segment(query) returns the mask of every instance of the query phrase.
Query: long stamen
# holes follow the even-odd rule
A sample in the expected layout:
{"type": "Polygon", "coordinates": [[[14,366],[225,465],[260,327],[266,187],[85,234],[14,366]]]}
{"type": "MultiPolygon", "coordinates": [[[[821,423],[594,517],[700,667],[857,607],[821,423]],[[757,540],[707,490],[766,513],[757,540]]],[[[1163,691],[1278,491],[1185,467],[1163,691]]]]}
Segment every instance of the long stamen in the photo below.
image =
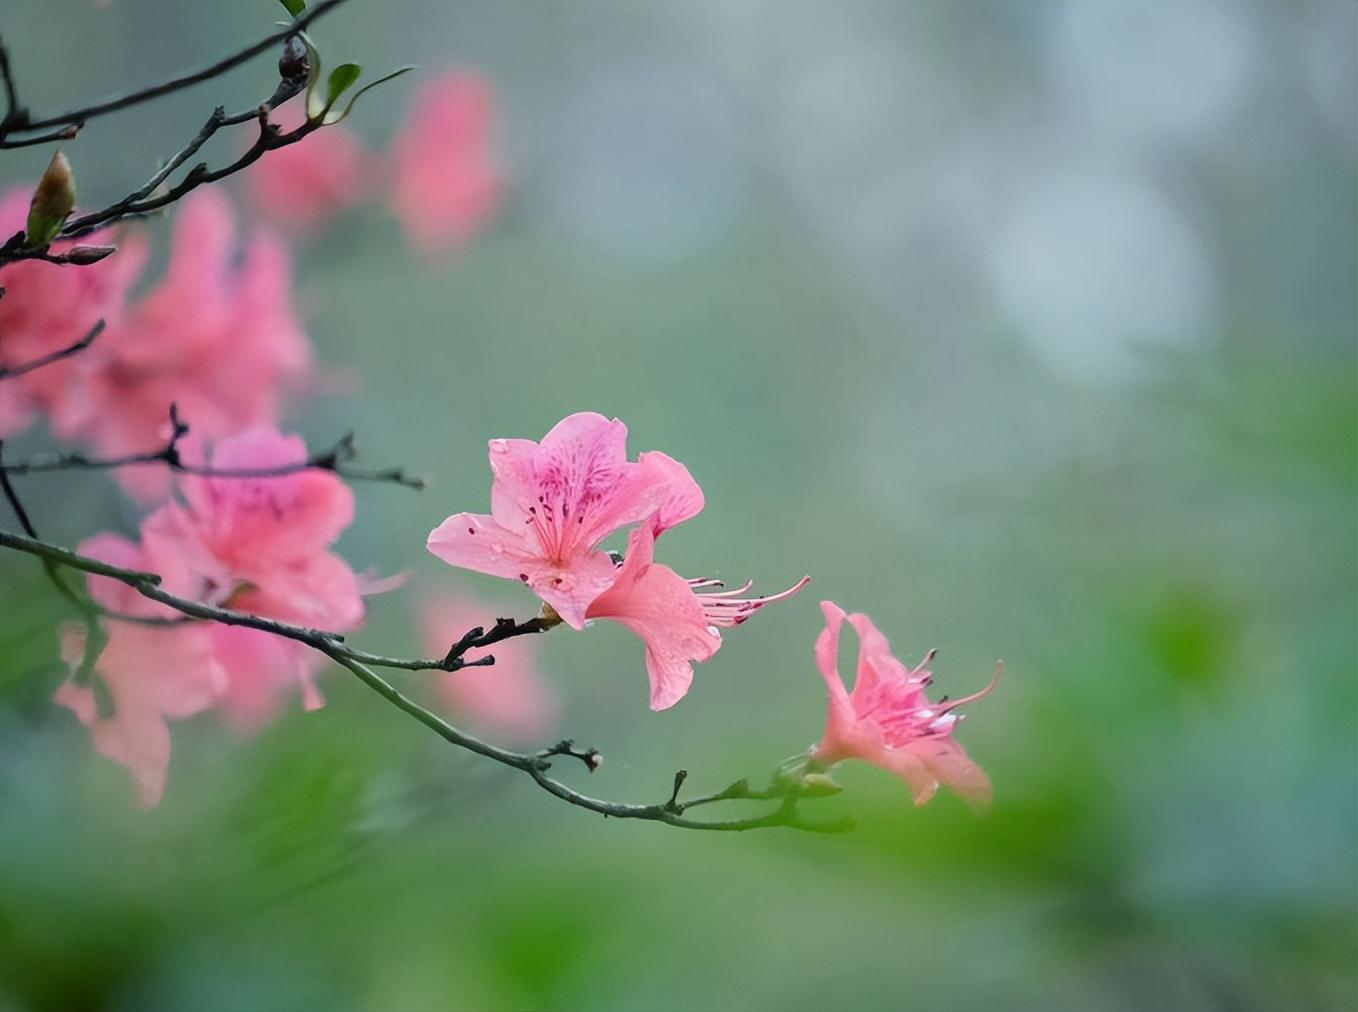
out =
{"type": "Polygon", "coordinates": [[[752,580],[738,590],[699,595],[705,615],[713,625],[730,627],[742,624],[766,605],[789,598],[799,592],[810,580],[810,576],[805,576],[793,586],[778,594],[749,599],[734,598],[730,595],[747,591],[752,585],[752,580]]]}
{"type": "Polygon", "coordinates": [[[999,660],[996,665],[996,671],[990,682],[982,689],[972,694],[947,703],[938,707],[940,715],[946,714],[955,708],[974,702],[988,695],[995,690],[1003,674],[1003,661],[999,660]]]}

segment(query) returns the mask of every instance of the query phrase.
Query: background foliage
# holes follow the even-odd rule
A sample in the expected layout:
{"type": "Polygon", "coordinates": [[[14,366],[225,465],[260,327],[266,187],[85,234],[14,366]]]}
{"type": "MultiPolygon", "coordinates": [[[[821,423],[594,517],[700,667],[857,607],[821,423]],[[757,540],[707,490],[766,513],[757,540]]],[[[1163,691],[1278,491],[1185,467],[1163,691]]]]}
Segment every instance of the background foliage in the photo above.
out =
{"type": "MultiPolygon", "coordinates": [[[[809,570],[813,589],[734,634],[679,708],[650,715],[637,646],[620,628],[554,633],[540,645],[569,704],[560,730],[602,748],[610,761],[588,786],[611,797],[661,798],[678,766],[699,790],[760,773],[819,735],[824,691],[810,659],[819,596],[870,612],[908,658],[938,645],[941,692],[977,689],[1001,654],[1012,676],[969,720],[960,737],[997,783],[994,813],[979,821],[952,797],[915,811],[901,785],[875,770],[849,770],[839,806],[862,820],[847,839],[773,833],[712,837],[600,820],[553,803],[515,775],[460,755],[338,673],[324,683],[330,705],[239,742],[209,717],[179,726],[167,800],[149,816],[134,809],[123,770],[97,758],[70,713],[51,707],[61,606],[28,559],[0,558],[0,1008],[225,1009],[742,1008],[1349,1009],[1355,1002],[1355,305],[1355,15],[1351,3],[527,4],[356,2],[324,23],[327,51],[371,65],[479,66],[499,87],[511,195],[492,232],[453,263],[421,260],[377,210],[343,220],[299,255],[299,289],[334,392],[299,405],[291,422],[320,444],[352,426],[369,458],[430,471],[430,492],[361,488],[359,520],[342,547],[358,567],[413,568],[412,586],[376,603],[364,645],[414,654],[413,600],[457,578],[422,552],[425,533],[449,512],[485,506],[487,436],[538,436],[568,411],[593,408],[628,420],[635,449],[663,448],[688,464],[708,492],[708,513],[669,537],[678,569],[783,586],[809,570]]],[[[156,77],[253,36],[278,16],[274,5],[10,0],[4,23],[29,100],[45,109],[156,77]]],[[[92,124],[68,149],[88,202],[117,197],[194,130],[212,105],[255,101],[272,69],[264,59],[211,86],[92,124]]],[[[136,515],[110,480],[74,473],[25,482],[43,528],[69,541],[136,515]]],[[[376,145],[389,139],[408,100],[409,77],[369,96],[350,123],[376,145]]],[[[5,182],[33,180],[48,156],[41,148],[5,156],[5,182]]],[[[525,617],[534,603],[510,591],[502,607],[525,617]]]]}

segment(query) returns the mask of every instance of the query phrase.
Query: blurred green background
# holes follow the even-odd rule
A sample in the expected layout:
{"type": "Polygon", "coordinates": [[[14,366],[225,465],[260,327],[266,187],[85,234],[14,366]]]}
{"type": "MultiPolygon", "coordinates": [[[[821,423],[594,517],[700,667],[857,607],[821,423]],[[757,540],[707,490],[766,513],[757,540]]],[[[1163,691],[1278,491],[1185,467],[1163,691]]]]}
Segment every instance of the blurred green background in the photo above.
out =
{"type": "MultiPolygon", "coordinates": [[[[320,444],[353,427],[369,464],[401,463],[435,477],[425,494],[367,486],[342,549],[355,566],[414,572],[408,588],[375,601],[363,646],[419,654],[413,603],[455,582],[526,618],[535,604],[515,588],[455,573],[425,555],[424,535],[449,512],[486,508],[488,436],[538,437],[567,412],[592,408],[627,420],[633,451],[659,447],[687,463],[707,491],[708,510],[661,546],[682,573],[755,578],[769,591],[813,573],[809,591],[735,632],[672,712],[649,713],[639,644],[618,627],[557,631],[538,644],[567,705],[558,731],[604,750],[605,768],[564,774],[607,798],[662,801],[679,766],[697,791],[764,774],[820,735],[825,692],[810,657],[822,596],[872,615],[909,659],[937,645],[939,692],[973,691],[1002,655],[1010,675],[959,734],[996,783],[994,811],[978,819],[951,795],[916,810],[901,783],[869,767],[844,770],[845,793],[818,808],[859,818],[855,835],[699,834],[600,819],[553,801],[519,776],[455,751],[339,672],[324,678],[329,705],[238,741],[211,714],[179,725],[166,801],[140,813],[123,770],[97,757],[70,712],[52,706],[62,606],[27,558],[0,556],[0,1009],[1345,1009],[1358,1002],[1355,878],[1356,440],[1355,304],[1358,20],[1353,3],[425,3],[355,0],[314,30],[329,59],[481,68],[498,88],[509,195],[490,232],[451,264],[419,257],[380,209],[351,214],[297,253],[299,294],[319,357],[353,388],[299,404],[289,422],[320,444]]],[[[157,78],[265,33],[280,11],[273,2],[6,0],[2,24],[27,101],[45,111],[157,78]]],[[[68,149],[89,205],[118,197],[193,133],[213,105],[246,106],[272,89],[271,56],[217,82],[93,124],[68,149]]],[[[138,517],[112,481],[80,474],[27,479],[23,489],[43,527],[69,542],[138,517]]],[[[364,99],[353,128],[379,148],[396,131],[416,82],[408,77],[364,99]]],[[[48,154],[7,152],[4,183],[32,180],[48,154]]]]}

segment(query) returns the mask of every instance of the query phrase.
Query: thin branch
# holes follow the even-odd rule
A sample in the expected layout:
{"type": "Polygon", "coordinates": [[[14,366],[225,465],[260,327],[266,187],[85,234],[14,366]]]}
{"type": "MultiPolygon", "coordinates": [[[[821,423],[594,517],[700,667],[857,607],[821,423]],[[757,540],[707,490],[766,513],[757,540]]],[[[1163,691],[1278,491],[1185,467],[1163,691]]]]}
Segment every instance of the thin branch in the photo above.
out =
{"type": "Polygon", "coordinates": [[[171,417],[172,431],[167,444],[153,451],[110,457],[92,457],[76,452],[45,455],[4,465],[4,469],[14,475],[19,475],[76,470],[104,470],[135,466],[160,465],[179,473],[211,478],[237,478],[246,479],[283,477],[309,470],[324,470],[350,481],[386,482],[421,491],[426,483],[423,477],[407,474],[403,468],[363,469],[348,467],[345,462],[356,456],[353,433],[347,433],[329,449],[311,455],[298,463],[264,468],[216,468],[184,462],[178,444],[190,429],[179,418],[172,405],[171,417]]]}
{"type": "MultiPolygon", "coordinates": [[[[0,545],[33,555],[49,563],[116,579],[144,596],[193,617],[259,629],[311,646],[353,673],[371,689],[454,745],[526,774],[544,791],[570,804],[607,817],[659,822],[681,828],[723,832],[741,831],[782,826],[818,832],[844,832],[853,826],[850,820],[822,822],[804,820],[797,809],[799,795],[790,785],[777,795],[778,808],[759,816],[721,821],[704,821],[686,817],[675,790],[668,801],[656,804],[631,804],[607,801],[584,794],[548,775],[552,756],[582,757],[567,741],[542,752],[520,753],[506,750],[465,733],[405,695],[373,670],[374,666],[443,668],[445,661],[405,662],[366,653],[347,646],[337,634],[294,626],[181,598],[162,590],[159,576],[103,563],[31,537],[0,531],[0,545]]],[[[486,638],[503,628],[502,640],[510,634],[504,624],[498,622],[490,634],[464,638],[460,642],[486,638]]],[[[583,753],[587,765],[597,768],[599,758],[591,749],[583,753]]],[[[532,628],[532,623],[510,623],[516,628],[532,628]]]]}
{"type": "MultiPolygon", "coordinates": [[[[282,134],[278,126],[269,122],[267,106],[262,105],[256,112],[260,131],[254,143],[234,161],[215,170],[202,163],[195,165],[178,184],[157,195],[140,195],[140,190],[103,209],[68,221],[57,239],[79,238],[115,222],[146,216],[177,201],[199,186],[218,181],[241,171],[260,159],[266,152],[294,144],[321,127],[321,121],[306,121],[290,132],[282,134]]],[[[21,249],[13,252],[0,249],[0,261],[32,258],[29,250],[21,249]]]]}
{"type": "Polygon", "coordinates": [[[35,135],[15,140],[0,139],[0,149],[17,149],[49,143],[74,139],[79,133],[82,126],[74,124],[42,134],[35,135]]]}
{"type": "Polygon", "coordinates": [[[7,367],[0,365],[0,380],[21,376],[72,356],[89,347],[105,329],[105,321],[101,318],[83,337],[71,345],[16,366],[7,367]]]}
{"type": "MultiPolygon", "coordinates": [[[[313,21],[337,7],[345,0],[321,0],[284,27],[227,57],[195,70],[182,72],[162,82],[119,95],[82,107],[43,117],[24,116],[22,123],[12,122],[0,125],[0,138],[11,132],[27,132],[53,126],[82,125],[91,119],[157,98],[219,76],[303,30],[313,21]]],[[[6,60],[5,79],[10,81],[6,60]]]]}

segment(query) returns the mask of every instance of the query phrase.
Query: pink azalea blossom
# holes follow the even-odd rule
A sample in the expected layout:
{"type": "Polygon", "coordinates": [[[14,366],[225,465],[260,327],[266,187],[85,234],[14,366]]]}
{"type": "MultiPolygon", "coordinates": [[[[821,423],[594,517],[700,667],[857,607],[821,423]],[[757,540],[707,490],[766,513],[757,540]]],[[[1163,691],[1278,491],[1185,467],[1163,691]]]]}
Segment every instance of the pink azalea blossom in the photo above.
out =
{"type": "Polygon", "coordinates": [[[823,738],[810,752],[815,763],[827,767],[849,758],[862,759],[898,775],[910,788],[918,805],[929,801],[942,783],[978,809],[988,804],[993,790],[987,777],[952,736],[960,717],[953,710],[984,697],[994,689],[1000,673],[984,690],[955,701],[931,703],[924,692],[933,679],[926,667],[935,654],[932,650],[916,668],[908,668],[892,655],[889,642],[865,614],[847,615],[860,640],[857,674],[852,694],[846,690],[838,670],[838,643],[845,612],[828,600],[821,605],[827,624],[816,643],[816,659],[829,691],[829,713],[823,738]]]}
{"type": "MultiPolygon", "coordinates": [[[[18,366],[66,348],[83,338],[101,318],[114,327],[120,321],[129,289],[145,264],[146,246],[136,238],[126,238],[118,252],[93,265],[77,267],[32,260],[16,262],[0,269],[0,286],[6,290],[0,301],[0,366],[18,366]]],[[[73,376],[89,369],[108,337],[106,333],[93,348],[26,374],[0,382],[0,439],[14,434],[29,425],[37,411],[66,414],[73,396],[73,376]]],[[[0,236],[7,237],[24,229],[31,190],[20,188],[9,190],[0,201],[0,236]]],[[[112,231],[102,231],[80,240],[81,245],[116,245],[112,231]]],[[[52,252],[58,254],[68,251],[76,242],[54,242],[52,252]]]]}
{"type": "Polygon", "coordinates": [[[676,704],[689,690],[693,677],[692,663],[709,660],[723,644],[720,629],[741,624],[767,604],[795,595],[810,580],[806,577],[782,593],[763,598],[743,599],[738,596],[750,589],[750,582],[735,591],[697,592],[721,584],[712,580],[686,580],[668,567],[653,561],[657,522],[644,524],[630,533],[628,549],[614,583],[588,606],[587,619],[607,619],[619,622],[644,641],[652,710],[660,711],[676,704]]]}
{"type": "MultiPolygon", "coordinates": [[[[107,691],[103,707],[94,687],[67,682],[57,691],[55,702],[72,710],[91,731],[96,750],[130,769],[141,805],[156,806],[164,790],[171,751],[171,740],[167,720],[185,719],[214,705],[226,687],[226,675],[214,656],[209,627],[193,623],[169,628],[114,621],[106,624],[107,641],[91,672],[107,691]]],[[[184,574],[173,556],[160,556],[115,535],[101,535],[80,545],[80,553],[117,565],[167,574],[171,582],[180,582],[184,574]]],[[[175,614],[108,578],[89,577],[90,594],[105,608],[149,618],[166,618],[175,614]]],[[[83,655],[86,631],[80,626],[67,627],[62,638],[62,657],[74,667],[83,655]]]]}
{"type": "MultiPolygon", "coordinates": [[[[439,676],[437,686],[440,697],[453,717],[485,730],[497,732],[517,741],[533,741],[549,731],[560,709],[560,701],[552,687],[543,680],[539,671],[539,645],[529,636],[503,641],[492,648],[470,651],[466,658],[473,661],[490,652],[496,657],[493,667],[469,667],[439,676]]],[[[420,615],[424,644],[431,656],[442,656],[466,631],[477,626],[489,627],[494,613],[492,607],[446,592],[422,605],[420,615]]]]}
{"type": "MultiPolygon", "coordinates": [[[[358,627],[365,615],[359,578],[330,547],[353,519],[353,494],[334,473],[312,469],[282,476],[249,478],[184,476],[181,483],[185,503],[168,502],[144,521],[143,542],[178,558],[187,573],[187,586],[170,588],[177,594],[282,621],[340,632],[358,627]]],[[[221,708],[231,723],[248,730],[274,715],[288,690],[300,686],[307,710],[324,705],[312,679],[325,661],[306,645],[253,629],[211,625],[213,652],[228,677],[221,708]]],[[[220,442],[205,463],[217,470],[260,470],[298,463],[308,455],[303,440],[258,428],[220,442]]]]}
{"type": "Polygon", "coordinates": [[[585,411],[563,419],[539,443],[523,439],[494,439],[488,446],[493,479],[490,515],[461,513],[449,517],[429,535],[428,549],[449,564],[525,583],[574,628],[582,629],[589,606],[620,577],[611,557],[598,545],[617,530],[647,520],[655,535],[697,514],[703,507],[703,494],[685,467],[659,451],[641,454],[636,462],[627,461],[625,424],[585,411]]]}
{"type": "MultiPolygon", "coordinates": [[[[275,424],[280,414],[282,393],[308,375],[310,348],[291,305],[289,257],[283,245],[269,236],[257,236],[247,245],[241,263],[236,263],[235,224],[230,206],[220,193],[205,189],[185,200],[179,211],[168,273],[158,288],[138,304],[102,339],[96,367],[83,376],[83,388],[73,393],[67,411],[54,414],[55,427],[62,437],[89,439],[102,454],[146,452],[162,444],[168,435],[169,406],[175,402],[197,436],[213,440],[253,426],[275,424]]],[[[165,496],[170,479],[162,468],[127,468],[118,475],[131,492],[146,501],[165,496]]]]}
{"type": "MultiPolygon", "coordinates": [[[[269,153],[249,169],[247,176],[248,192],[255,206],[266,216],[295,234],[312,232],[338,211],[356,204],[364,195],[368,181],[368,156],[356,136],[340,123],[314,132],[299,142],[269,153]]],[[[296,102],[283,106],[271,115],[271,120],[287,132],[300,126],[303,120],[302,103],[296,102]]]]}
{"type": "Polygon", "coordinates": [[[393,204],[411,240],[426,252],[456,250],[478,233],[499,201],[503,183],[501,170],[493,150],[494,97],[489,83],[477,73],[456,71],[443,73],[424,84],[415,97],[409,118],[396,140],[394,150],[393,204]]]}

